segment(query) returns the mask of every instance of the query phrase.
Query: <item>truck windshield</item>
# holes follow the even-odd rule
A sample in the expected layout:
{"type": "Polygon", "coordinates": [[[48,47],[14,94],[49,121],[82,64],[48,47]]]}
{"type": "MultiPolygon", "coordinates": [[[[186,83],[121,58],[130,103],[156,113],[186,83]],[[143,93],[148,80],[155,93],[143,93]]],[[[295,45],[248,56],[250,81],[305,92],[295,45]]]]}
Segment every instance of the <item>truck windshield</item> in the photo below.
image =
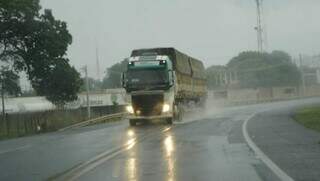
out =
{"type": "Polygon", "coordinates": [[[164,69],[153,69],[147,70],[143,69],[145,70],[128,70],[127,75],[127,87],[130,88],[136,89],[145,88],[153,88],[166,87],[168,84],[168,72],[164,69]]]}

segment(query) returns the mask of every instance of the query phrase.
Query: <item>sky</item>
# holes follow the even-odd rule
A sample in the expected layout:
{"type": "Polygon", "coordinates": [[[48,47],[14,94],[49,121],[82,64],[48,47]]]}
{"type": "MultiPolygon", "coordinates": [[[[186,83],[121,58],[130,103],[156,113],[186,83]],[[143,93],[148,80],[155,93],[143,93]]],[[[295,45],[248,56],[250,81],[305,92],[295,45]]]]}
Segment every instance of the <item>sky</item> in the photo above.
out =
{"type": "MultiPolygon", "coordinates": [[[[75,67],[79,69],[84,65],[88,65],[90,77],[97,77],[96,52],[97,46],[100,63],[99,69],[102,75],[106,68],[130,56],[130,52],[134,49],[140,48],[163,47],[174,47],[189,55],[202,60],[206,66],[224,64],[241,51],[257,49],[256,31],[253,29],[256,25],[256,7],[255,0],[89,0],[41,0],[42,8],[51,9],[56,18],[67,22],[68,28],[73,36],[73,42],[68,51],[68,56],[75,67]]],[[[299,53],[311,55],[320,53],[320,25],[319,21],[320,13],[319,9],[320,5],[320,0],[264,0],[264,20],[267,43],[266,51],[279,50],[287,51],[295,58],[299,53]]]]}

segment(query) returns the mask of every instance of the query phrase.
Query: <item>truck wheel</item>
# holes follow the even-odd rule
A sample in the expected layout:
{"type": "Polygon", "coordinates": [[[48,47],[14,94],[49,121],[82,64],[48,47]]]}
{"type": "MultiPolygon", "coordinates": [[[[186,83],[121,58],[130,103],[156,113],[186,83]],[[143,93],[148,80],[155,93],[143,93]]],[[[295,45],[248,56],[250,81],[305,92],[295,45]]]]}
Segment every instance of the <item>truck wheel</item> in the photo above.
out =
{"type": "Polygon", "coordinates": [[[167,124],[172,125],[173,123],[173,118],[167,118],[166,120],[167,124]]]}
{"type": "Polygon", "coordinates": [[[130,119],[129,122],[130,126],[136,126],[136,120],[134,120],[130,119]]]}

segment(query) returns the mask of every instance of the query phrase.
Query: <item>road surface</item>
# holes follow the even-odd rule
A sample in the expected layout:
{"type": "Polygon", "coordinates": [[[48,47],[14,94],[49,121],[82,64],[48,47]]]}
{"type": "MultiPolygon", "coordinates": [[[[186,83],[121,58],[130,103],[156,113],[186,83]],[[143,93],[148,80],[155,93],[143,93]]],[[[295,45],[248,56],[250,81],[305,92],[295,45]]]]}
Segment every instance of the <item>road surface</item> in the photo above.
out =
{"type": "Polygon", "coordinates": [[[289,119],[290,112],[300,106],[320,103],[320,99],[307,99],[219,109],[211,107],[201,112],[194,112],[188,118],[171,126],[159,123],[147,124],[130,127],[127,121],[97,125],[66,131],[46,134],[10,140],[0,142],[0,180],[89,180],[132,181],[147,180],[161,181],[196,180],[239,181],[316,180],[320,178],[320,154],[319,134],[306,129],[289,119]]]}

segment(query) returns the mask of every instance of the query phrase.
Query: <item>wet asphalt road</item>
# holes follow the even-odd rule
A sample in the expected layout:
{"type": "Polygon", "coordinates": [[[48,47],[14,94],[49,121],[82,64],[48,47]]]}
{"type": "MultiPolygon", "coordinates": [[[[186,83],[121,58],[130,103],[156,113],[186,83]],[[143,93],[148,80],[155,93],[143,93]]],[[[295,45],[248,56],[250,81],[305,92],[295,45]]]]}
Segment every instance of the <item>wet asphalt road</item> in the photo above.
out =
{"type": "Polygon", "coordinates": [[[295,109],[287,108],[268,112],[260,113],[253,118],[254,122],[250,122],[248,126],[248,131],[251,137],[258,146],[280,167],[289,175],[297,181],[320,181],[320,133],[306,128],[295,122],[291,116],[294,110],[295,109]]]}
{"type": "MultiPolygon", "coordinates": [[[[244,121],[255,113],[266,112],[271,113],[299,106],[320,103],[320,99],[307,99],[296,101],[290,101],[220,109],[213,107],[204,112],[195,111],[183,121],[170,126],[159,123],[147,124],[130,127],[126,121],[92,126],[72,130],[41,135],[0,142],[0,180],[107,180],[114,181],[122,180],[133,181],[146,180],[172,181],[181,180],[185,181],[192,180],[244,181],[279,180],[276,174],[272,171],[268,167],[249,147],[244,137],[242,128],[244,121]]],[[[283,152],[273,152],[260,145],[282,149],[281,145],[277,144],[273,145],[270,138],[268,143],[264,141],[263,136],[268,136],[271,132],[265,131],[259,122],[253,119],[248,123],[249,134],[254,134],[253,139],[260,148],[272,159],[284,158],[274,162],[291,176],[296,177],[288,168],[291,158],[282,157],[283,152]]],[[[277,120],[277,117],[266,114],[265,120],[277,120]]],[[[309,167],[310,170],[319,167],[309,167]]]]}

